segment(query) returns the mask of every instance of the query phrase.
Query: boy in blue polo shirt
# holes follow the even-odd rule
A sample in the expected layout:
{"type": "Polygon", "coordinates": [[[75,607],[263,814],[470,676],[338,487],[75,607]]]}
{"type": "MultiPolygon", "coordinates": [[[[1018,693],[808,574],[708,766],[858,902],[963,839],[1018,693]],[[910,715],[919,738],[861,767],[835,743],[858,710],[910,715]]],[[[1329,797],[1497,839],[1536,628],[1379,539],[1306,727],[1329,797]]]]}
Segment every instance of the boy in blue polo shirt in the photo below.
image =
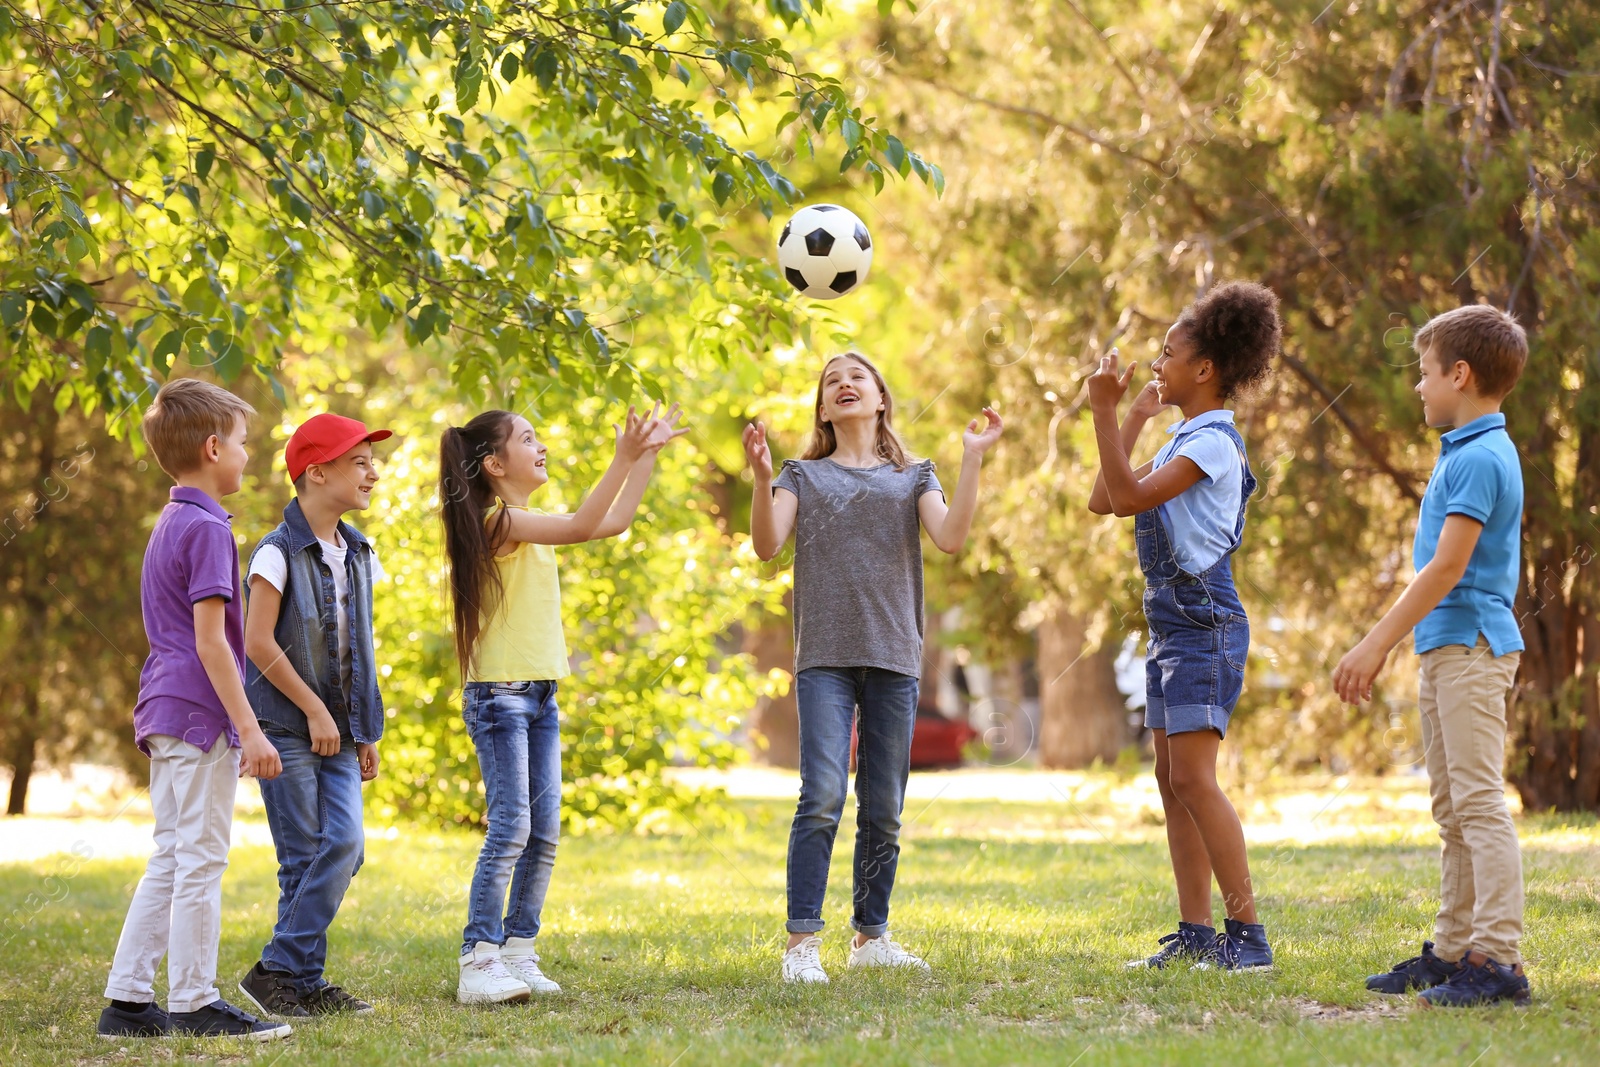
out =
{"type": "Polygon", "coordinates": [[[1416,333],[1424,417],[1430,427],[1444,428],[1441,452],[1423,498],[1413,551],[1416,579],[1384,617],[1339,663],[1332,676],[1339,697],[1354,704],[1370,698],[1373,680],[1409,628],[1420,660],[1419,699],[1433,813],[1442,837],[1441,903],[1432,940],[1423,942],[1422,953],[1367,981],[1369,990],[1399,994],[1418,988],[1423,1006],[1459,1006],[1530,999],[1519,950],[1525,896],[1517,831],[1505,802],[1503,772],[1507,706],[1524,646],[1512,608],[1519,581],[1523,488],[1518,454],[1499,408],[1521,373],[1529,352],[1523,329],[1508,315],[1488,305],[1472,305],[1433,318],[1416,333]]]}

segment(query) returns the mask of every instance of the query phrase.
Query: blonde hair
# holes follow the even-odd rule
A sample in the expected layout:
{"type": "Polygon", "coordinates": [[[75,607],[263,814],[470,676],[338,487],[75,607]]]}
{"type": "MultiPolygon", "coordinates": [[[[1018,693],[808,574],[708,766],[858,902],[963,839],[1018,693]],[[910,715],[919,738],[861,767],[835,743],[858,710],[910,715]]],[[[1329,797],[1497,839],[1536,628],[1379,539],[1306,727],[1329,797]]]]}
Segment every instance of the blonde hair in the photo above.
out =
{"type": "Polygon", "coordinates": [[[801,459],[810,460],[829,457],[837,448],[837,435],[831,423],[822,419],[823,397],[823,384],[829,367],[839,360],[850,359],[859,363],[871,374],[883,398],[884,406],[878,414],[873,453],[901,471],[915,460],[906,449],[892,425],[893,401],[882,374],[864,355],[854,351],[847,351],[829,359],[819,376],[815,402],[813,431],[801,459]]]}
{"type": "Polygon", "coordinates": [[[218,387],[194,378],[180,378],[169,382],[161,388],[142,420],[143,435],[163,471],[174,479],[197,469],[201,466],[201,449],[212,435],[222,438],[233,432],[238,417],[247,419],[255,414],[253,407],[242,399],[218,387]]]}
{"type": "Polygon", "coordinates": [[[1474,304],[1457,308],[1433,317],[1416,332],[1413,346],[1420,356],[1426,350],[1433,351],[1438,366],[1447,373],[1456,361],[1466,362],[1471,369],[1480,395],[1497,399],[1508,395],[1520,376],[1529,354],[1525,332],[1512,316],[1490,305],[1474,304]]]}

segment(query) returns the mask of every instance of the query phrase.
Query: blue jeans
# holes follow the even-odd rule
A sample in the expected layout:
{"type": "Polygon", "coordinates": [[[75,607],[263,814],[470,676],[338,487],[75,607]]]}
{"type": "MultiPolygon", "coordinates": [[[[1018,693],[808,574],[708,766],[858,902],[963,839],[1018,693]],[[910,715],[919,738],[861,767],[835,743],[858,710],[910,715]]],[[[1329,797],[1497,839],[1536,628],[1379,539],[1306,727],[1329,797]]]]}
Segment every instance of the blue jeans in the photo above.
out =
{"type": "Polygon", "coordinates": [[[477,752],[486,793],[488,828],[472,881],[462,954],[481,941],[503,946],[508,938],[535,938],[539,932],[541,911],[551,878],[559,835],[562,783],[557,686],[555,681],[523,681],[515,682],[471,682],[463,688],[463,717],[477,752]]]}
{"type": "Polygon", "coordinates": [[[834,842],[847,794],[852,724],[859,708],[857,767],[857,830],[853,870],[852,927],[870,938],[887,933],[889,905],[900,849],[898,842],[920,679],[884,669],[815,667],[799,672],[796,683],[799,725],[801,792],[789,840],[787,864],[787,930],[791,933],[814,933],[824,928],[822,912],[834,842]]]}
{"type": "Polygon", "coordinates": [[[280,893],[277,924],[260,960],[266,969],[290,974],[294,987],[304,994],[327,984],[323,975],[327,953],[327,931],[364,856],[363,809],[358,751],[354,742],[345,739],[336,755],[325,757],[312,752],[310,739],[274,730],[267,735],[279,754],[283,770],[278,777],[259,782],[279,865],[280,893]]]}

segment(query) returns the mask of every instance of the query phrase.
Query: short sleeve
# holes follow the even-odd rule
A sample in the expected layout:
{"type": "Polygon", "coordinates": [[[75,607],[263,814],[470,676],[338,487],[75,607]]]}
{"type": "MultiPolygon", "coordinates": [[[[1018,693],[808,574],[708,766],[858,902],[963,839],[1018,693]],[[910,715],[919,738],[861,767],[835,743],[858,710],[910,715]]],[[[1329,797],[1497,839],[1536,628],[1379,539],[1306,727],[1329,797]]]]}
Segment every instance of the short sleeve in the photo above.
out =
{"type": "Polygon", "coordinates": [[[772,487],[774,491],[780,488],[784,489],[799,497],[799,467],[794,461],[785,460],[779,473],[772,483],[772,487]]]}
{"type": "Polygon", "coordinates": [[[1237,469],[1240,459],[1238,449],[1226,434],[1218,432],[1197,432],[1187,435],[1178,445],[1172,458],[1182,456],[1190,459],[1203,471],[1209,484],[1215,485],[1222,477],[1237,469]]]}
{"type": "Polygon", "coordinates": [[[926,494],[930,492],[936,492],[944,496],[942,486],[935,472],[935,463],[931,460],[924,460],[917,465],[917,484],[915,496],[918,501],[926,494]]]}
{"type": "Polygon", "coordinates": [[[287,574],[287,563],[283,551],[275,544],[264,544],[258,548],[251,560],[247,581],[260,575],[282,594],[286,586],[287,574]]]}
{"type": "Polygon", "coordinates": [[[382,565],[378,555],[374,549],[369,552],[370,568],[370,577],[372,582],[375,583],[386,580],[388,576],[382,565]]]}
{"type": "Polygon", "coordinates": [[[1485,451],[1474,450],[1462,456],[1460,462],[1453,464],[1446,482],[1445,514],[1461,514],[1485,524],[1506,490],[1504,471],[1495,457],[1485,451]]]}
{"type": "Polygon", "coordinates": [[[207,521],[196,524],[190,536],[188,547],[188,572],[187,594],[191,604],[218,596],[231,601],[235,593],[238,570],[238,554],[229,526],[217,521],[207,521]]]}

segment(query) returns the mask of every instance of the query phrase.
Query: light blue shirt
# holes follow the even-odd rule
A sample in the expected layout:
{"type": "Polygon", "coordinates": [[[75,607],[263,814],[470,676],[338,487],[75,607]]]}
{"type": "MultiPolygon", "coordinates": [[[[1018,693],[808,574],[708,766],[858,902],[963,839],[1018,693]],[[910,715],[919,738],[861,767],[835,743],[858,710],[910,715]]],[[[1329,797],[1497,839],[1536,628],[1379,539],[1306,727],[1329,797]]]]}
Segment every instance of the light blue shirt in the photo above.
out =
{"type": "Polygon", "coordinates": [[[1190,574],[1197,574],[1213,566],[1233,548],[1242,492],[1244,461],[1237,444],[1224,432],[1195,432],[1216,422],[1233,424],[1234,412],[1220,408],[1174,424],[1166,431],[1172,437],[1154,457],[1152,471],[1180,456],[1191,459],[1205,474],[1200,481],[1158,508],[1178,566],[1190,574]]]}
{"type": "Polygon", "coordinates": [[[1417,654],[1448,645],[1474,646],[1481,632],[1495,657],[1525,648],[1513,609],[1520,573],[1520,537],[1523,508],[1523,486],[1517,449],[1505,429],[1503,413],[1486,414],[1442,435],[1440,455],[1423,496],[1413,550],[1413,565],[1418,572],[1434,558],[1446,516],[1459,513],[1484,524],[1462,579],[1413,630],[1417,654]]]}

